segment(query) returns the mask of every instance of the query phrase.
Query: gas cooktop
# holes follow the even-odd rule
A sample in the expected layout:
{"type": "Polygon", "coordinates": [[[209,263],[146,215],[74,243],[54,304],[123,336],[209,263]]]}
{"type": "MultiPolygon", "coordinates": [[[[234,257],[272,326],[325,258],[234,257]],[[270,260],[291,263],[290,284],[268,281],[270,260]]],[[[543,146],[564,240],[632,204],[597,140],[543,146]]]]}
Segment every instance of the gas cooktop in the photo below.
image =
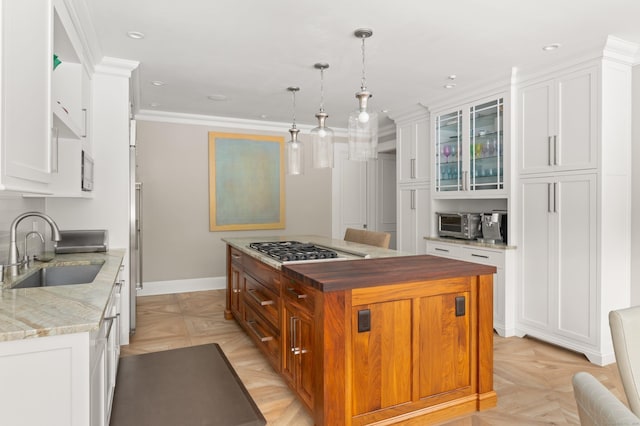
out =
{"type": "Polygon", "coordinates": [[[281,262],[308,260],[330,259],[338,257],[338,252],[309,243],[303,243],[296,241],[275,241],[273,242],[260,242],[250,243],[249,247],[265,254],[281,262]]]}

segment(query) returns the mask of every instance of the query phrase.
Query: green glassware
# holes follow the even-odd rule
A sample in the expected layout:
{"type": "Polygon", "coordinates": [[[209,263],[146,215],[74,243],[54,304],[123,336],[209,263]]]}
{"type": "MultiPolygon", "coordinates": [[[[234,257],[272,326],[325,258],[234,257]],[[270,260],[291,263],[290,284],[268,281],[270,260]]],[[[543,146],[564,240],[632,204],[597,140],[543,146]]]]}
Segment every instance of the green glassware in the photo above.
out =
{"type": "Polygon", "coordinates": [[[53,70],[54,70],[62,63],[61,61],[55,53],[53,56],[53,70]]]}

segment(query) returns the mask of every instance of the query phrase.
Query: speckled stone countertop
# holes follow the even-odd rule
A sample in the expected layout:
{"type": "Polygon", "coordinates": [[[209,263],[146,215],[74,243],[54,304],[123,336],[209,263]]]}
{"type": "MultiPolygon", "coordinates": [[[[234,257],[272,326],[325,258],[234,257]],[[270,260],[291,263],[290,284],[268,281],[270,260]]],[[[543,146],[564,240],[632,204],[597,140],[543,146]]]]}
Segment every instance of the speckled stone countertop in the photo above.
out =
{"type": "Polygon", "coordinates": [[[6,275],[0,295],[0,341],[6,341],[97,330],[100,325],[125,253],[125,249],[112,249],[105,253],[81,253],[57,255],[49,262],[35,262],[28,271],[12,279],[6,275]],[[23,277],[42,267],[61,265],[85,264],[105,262],[92,283],[33,288],[11,289],[12,285],[23,277]]]}
{"type": "MultiPolygon", "coordinates": [[[[249,243],[260,242],[283,241],[296,241],[304,243],[312,243],[330,248],[339,252],[346,257],[350,259],[369,258],[408,256],[413,254],[358,243],[312,235],[288,235],[286,236],[273,236],[269,237],[253,236],[238,238],[222,238],[223,241],[246,254],[257,259],[266,264],[280,270],[282,263],[260,252],[249,247],[249,243]]],[[[321,262],[325,260],[311,261],[314,262],[321,262]]],[[[333,259],[325,261],[337,261],[333,259]]]]}
{"type": "Polygon", "coordinates": [[[466,240],[453,238],[431,237],[424,237],[425,240],[447,243],[477,247],[492,249],[505,250],[512,250],[518,247],[499,243],[489,243],[476,240],[466,240]]]}

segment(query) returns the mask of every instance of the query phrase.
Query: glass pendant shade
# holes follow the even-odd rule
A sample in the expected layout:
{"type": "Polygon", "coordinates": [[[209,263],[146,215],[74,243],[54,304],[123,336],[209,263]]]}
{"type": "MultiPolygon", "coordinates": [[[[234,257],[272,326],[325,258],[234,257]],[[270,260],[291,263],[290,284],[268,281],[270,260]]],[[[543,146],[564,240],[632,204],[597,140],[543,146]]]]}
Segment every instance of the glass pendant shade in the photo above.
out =
{"type": "Polygon", "coordinates": [[[291,134],[291,139],[287,142],[286,147],[287,175],[302,175],[304,172],[304,156],[302,143],[297,139],[298,129],[294,126],[289,131],[291,134]]]}
{"type": "Polygon", "coordinates": [[[324,110],[324,103],[323,72],[330,66],[325,63],[317,63],[313,66],[321,71],[321,84],[320,91],[321,95],[320,110],[315,116],[318,121],[318,126],[310,131],[313,159],[312,160],[313,168],[333,168],[333,139],[334,133],[332,129],[326,127],[326,120],[328,117],[324,110]]]}
{"type": "Polygon", "coordinates": [[[318,127],[312,129],[310,133],[311,137],[313,160],[313,168],[333,168],[333,140],[334,134],[333,130],[325,126],[325,121],[328,115],[322,111],[321,111],[315,115],[319,123],[318,127]]]}
{"type": "Polygon", "coordinates": [[[368,29],[359,29],[354,32],[354,35],[362,40],[362,67],[361,90],[355,95],[358,100],[358,109],[354,111],[349,115],[348,126],[348,156],[349,160],[360,161],[366,161],[372,159],[377,159],[378,129],[378,117],[376,113],[367,108],[368,100],[372,95],[366,88],[365,67],[365,39],[372,36],[372,30],[368,29]]]}
{"type": "Polygon", "coordinates": [[[304,156],[302,143],[298,141],[298,137],[299,129],[296,128],[295,111],[296,104],[295,97],[296,92],[299,91],[299,87],[288,87],[287,90],[292,93],[293,107],[293,122],[292,127],[288,130],[291,136],[290,140],[286,143],[286,150],[285,154],[286,158],[286,169],[288,175],[302,175],[304,172],[304,156]]]}
{"type": "Polygon", "coordinates": [[[378,131],[378,117],[377,113],[371,111],[367,111],[366,104],[366,100],[371,94],[363,91],[355,95],[362,101],[363,97],[365,102],[360,102],[361,107],[354,111],[349,115],[348,126],[348,145],[349,149],[348,156],[349,160],[360,161],[366,161],[372,159],[377,159],[378,131]]]}

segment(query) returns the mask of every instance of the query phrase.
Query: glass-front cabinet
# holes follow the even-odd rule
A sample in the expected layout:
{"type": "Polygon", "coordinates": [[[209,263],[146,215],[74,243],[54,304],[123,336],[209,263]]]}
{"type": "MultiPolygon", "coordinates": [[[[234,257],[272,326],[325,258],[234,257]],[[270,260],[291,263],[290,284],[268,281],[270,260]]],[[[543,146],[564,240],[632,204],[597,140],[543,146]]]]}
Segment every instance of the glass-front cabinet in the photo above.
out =
{"type": "Polygon", "coordinates": [[[434,191],[442,195],[449,194],[455,197],[455,193],[474,191],[489,191],[493,194],[505,192],[505,174],[504,107],[504,98],[500,97],[486,102],[466,105],[458,109],[445,111],[436,115],[434,120],[435,142],[435,180],[434,191]]]}

